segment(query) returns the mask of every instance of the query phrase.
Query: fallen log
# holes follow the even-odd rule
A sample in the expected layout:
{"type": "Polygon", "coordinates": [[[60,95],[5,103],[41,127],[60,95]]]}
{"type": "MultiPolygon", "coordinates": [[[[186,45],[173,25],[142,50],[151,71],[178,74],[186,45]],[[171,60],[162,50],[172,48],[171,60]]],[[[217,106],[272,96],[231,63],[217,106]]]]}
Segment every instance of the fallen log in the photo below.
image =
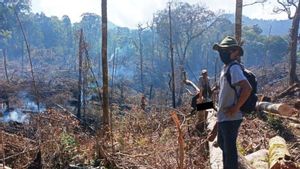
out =
{"type": "Polygon", "coordinates": [[[246,156],[245,157],[255,169],[267,169],[269,168],[268,163],[268,150],[264,149],[260,150],[246,156]]]}
{"type": "Polygon", "coordinates": [[[239,169],[257,169],[255,168],[248,162],[244,156],[239,153],[238,156],[238,161],[239,169]]]}
{"type": "Polygon", "coordinates": [[[281,168],[288,169],[297,169],[297,164],[293,162],[290,154],[288,150],[286,142],[282,137],[276,136],[269,140],[269,165],[270,169],[283,169],[281,168]]]}
{"type": "Polygon", "coordinates": [[[256,106],[256,109],[260,111],[265,111],[281,115],[287,116],[291,116],[296,114],[298,110],[286,104],[280,103],[261,102],[258,102],[256,106]]]}
{"type": "Polygon", "coordinates": [[[284,116],[276,114],[270,112],[264,111],[264,113],[275,116],[282,119],[286,119],[297,123],[300,123],[300,119],[293,117],[284,116]]]}
{"type": "Polygon", "coordinates": [[[294,84],[279,94],[274,97],[273,100],[274,101],[275,101],[288,95],[292,93],[293,91],[298,90],[299,90],[300,86],[300,84],[298,83],[296,83],[294,84]]]}

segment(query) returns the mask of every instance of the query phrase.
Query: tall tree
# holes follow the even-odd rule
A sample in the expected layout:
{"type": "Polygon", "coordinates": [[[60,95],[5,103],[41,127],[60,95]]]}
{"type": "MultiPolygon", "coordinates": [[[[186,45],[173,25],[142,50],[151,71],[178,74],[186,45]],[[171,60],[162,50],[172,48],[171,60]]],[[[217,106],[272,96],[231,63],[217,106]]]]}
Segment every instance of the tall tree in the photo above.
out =
{"type": "Polygon", "coordinates": [[[138,26],[138,43],[134,42],[134,44],[137,49],[139,53],[140,59],[140,77],[141,91],[144,95],[145,94],[144,91],[145,93],[144,78],[144,61],[143,44],[143,37],[142,39],[143,32],[145,28],[140,24],[138,26]]]}
{"type": "Polygon", "coordinates": [[[291,85],[295,83],[295,82],[299,82],[299,80],[296,73],[297,57],[297,42],[299,37],[298,34],[299,29],[300,13],[300,1],[298,0],[277,0],[277,2],[282,6],[277,8],[276,9],[275,7],[274,12],[278,13],[282,12],[286,12],[288,16],[289,19],[292,19],[292,25],[289,36],[290,37],[289,46],[289,66],[290,64],[289,73],[289,84],[291,85]],[[292,16],[292,9],[290,8],[295,8],[295,12],[292,16]]]}
{"type": "MultiPolygon", "coordinates": [[[[187,3],[180,2],[178,3],[172,3],[172,28],[173,33],[172,39],[173,37],[174,52],[176,55],[179,63],[179,67],[180,71],[178,80],[180,84],[179,86],[177,102],[178,105],[182,103],[182,96],[184,89],[183,79],[182,72],[184,72],[186,64],[187,64],[186,60],[193,42],[198,38],[203,35],[203,33],[214,25],[218,20],[214,13],[206,8],[199,5],[191,5],[187,3]]],[[[169,22],[168,13],[168,9],[159,12],[155,19],[157,27],[158,33],[162,41],[169,42],[168,32],[165,32],[168,30],[169,22]]]]}
{"type": "Polygon", "coordinates": [[[241,44],[242,27],[242,14],[243,4],[243,0],[236,0],[236,5],[235,20],[235,37],[239,44],[241,44]]]}
{"type": "Polygon", "coordinates": [[[102,60],[103,86],[103,123],[104,127],[103,128],[104,132],[107,132],[109,128],[109,124],[110,120],[109,119],[110,115],[109,108],[109,100],[108,81],[108,72],[107,53],[107,0],[102,0],[101,8],[103,9],[101,10],[102,16],[102,60]]]}
{"type": "Polygon", "coordinates": [[[79,67],[78,72],[79,70],[78,83],[78,95],[77,112],[77,117],[80,118],[81,118],[81,111],[82,95],[82,75],[83,65],[83,61],[82,59],[84,47],[83,44],[83,31],[81,28],[80,33],[79,46],[78,50],[79,48],[79,56],[78,54],[79,67]]]}
{"type": "Polygon", "coordinates": [[[173,46],[172,31],[172,25],[171,8],[171,3],[169,3],[169,31],[170,47],[171,63],[171,69],[172,87],[171,85],[172,93],[172,98],[173,108],[176,108],[176,104],[175,91],[175,79],[174,62],[173,46]]]}
{"type": "Polygon", "coordinates": [[[268,0],[257,0],[247,4],[243,4],[243,0],[236,0],[236,4],[235,19],[235,37],[239,44],[241,45],[242,43],[241,36],[242,38],[242,13],[243,7],[253,5],[259,3],[263,4],[264,3],[268,0]]]}

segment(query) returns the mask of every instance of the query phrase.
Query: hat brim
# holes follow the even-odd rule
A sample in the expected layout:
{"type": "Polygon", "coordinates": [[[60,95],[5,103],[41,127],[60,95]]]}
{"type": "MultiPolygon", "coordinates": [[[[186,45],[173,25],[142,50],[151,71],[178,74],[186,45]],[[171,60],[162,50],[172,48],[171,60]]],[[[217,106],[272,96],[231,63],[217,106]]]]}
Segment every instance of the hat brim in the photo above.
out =
{"type": "Polygon", "coordinates": [[[237,45],[224,45],[214,44],[213,46],[213,50],[219,51],[223,49],[229,49],[227,48],[237,47],[240,53],[240,56],[243,56],[244,52],[241,46],[237,45]]]}

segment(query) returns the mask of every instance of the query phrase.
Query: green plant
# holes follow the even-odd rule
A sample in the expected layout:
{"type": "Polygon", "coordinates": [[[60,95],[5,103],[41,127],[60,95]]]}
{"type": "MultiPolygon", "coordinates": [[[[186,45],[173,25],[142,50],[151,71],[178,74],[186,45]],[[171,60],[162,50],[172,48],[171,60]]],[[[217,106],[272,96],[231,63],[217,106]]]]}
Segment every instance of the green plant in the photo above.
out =
{"type": "Polygon", "coordinates": [[[70,162],[73,160],[77,153],[76,152],[77,143],[74,136],[71,135],[65,132],[62,132],[60,136],[60,147],[59,162],[59,166],[61,166],[61,168],[65,168],[65,167],[69,166],[70,162]]]}
{"type": "Polygon", "coordinates": [[[61,135],[61,143],[64,149],[63,150],[67,152],[74,150],[77,145],[76,141],[74,137],[65,132],[64,131],[61,135]]]}
{"type": "Polygon", "coordinates": [[[281,120],[275,117],[270,115],[269,117],[268,115],[268,119],[267,122],[271,127],[272,128],[276,130],[281,131],[285,128],[284,127],[281,120]]]}

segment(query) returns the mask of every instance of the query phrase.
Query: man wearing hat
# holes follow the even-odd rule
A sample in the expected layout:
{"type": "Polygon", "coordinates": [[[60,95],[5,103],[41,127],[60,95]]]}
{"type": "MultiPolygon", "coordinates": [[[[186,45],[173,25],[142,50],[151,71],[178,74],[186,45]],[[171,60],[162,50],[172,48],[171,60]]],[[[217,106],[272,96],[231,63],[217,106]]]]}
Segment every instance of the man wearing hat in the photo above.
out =
{"type": "Polygon", "coordinates": [[[204,102],[211,101],[211,97],[212,93],[211,87],[209,83],[209,81],[208,74],[206,69],[203,69],[201,72],[201,76],[199,78],[199,87],[201,91],[201,94],[204,100],[204,102]]]}
{"type": "Polygon", "coordinates": [[[244,75],[240,64],[235,64],[231,66],[229,66],[235,62],[240,63],[240,58],[243,54],[243,50],[241,46],[239,46],[235,38],[227,36],[218,44],[214,44],[213,49],[218,51],[221,60],[224,64],[220,77],[220,86],[217,117],[218,143],[223,152],[223,161],[224,169],[238,169],[238,156],[236,144],[238,133],[239,128],[243,118],[240,108],[245,102],[250,95],[252,89],[247,79],[244,75]],[[231,83],[236,89],[236,91],[232,88],[226,78],[226,72],[230,73],[231,79],[231,83]]]}

